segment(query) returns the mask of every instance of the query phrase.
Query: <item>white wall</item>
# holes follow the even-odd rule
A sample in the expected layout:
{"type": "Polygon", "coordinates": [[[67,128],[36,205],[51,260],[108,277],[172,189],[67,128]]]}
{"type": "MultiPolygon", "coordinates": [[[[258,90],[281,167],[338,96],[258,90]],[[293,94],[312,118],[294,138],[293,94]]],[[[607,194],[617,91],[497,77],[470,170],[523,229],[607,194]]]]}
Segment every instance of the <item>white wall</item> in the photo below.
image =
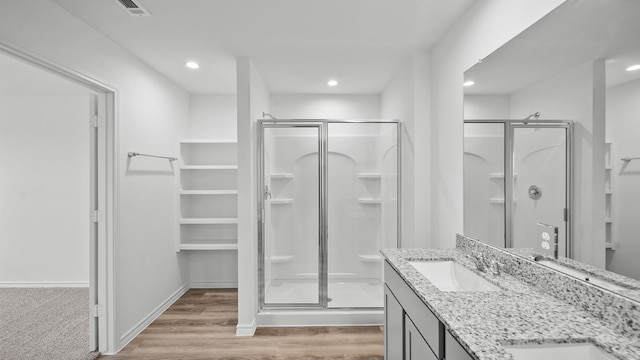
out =
{"type": "Polygon", "coordinates": [[[408,248],[429,246],[428,234],[430,227],[430,213],[432,209],[430,202],[430,177],[429,173],[430,165],[428,118],[430,108],[429,83],[430,79],[429,70],[430,59],[428,51],[421,51],[413,55],[385,88],[381,97],[381,114],[383,118],[398,119],[402,121],[402,184],[401,229],[401,246],[408,248]]]}
{"type": "Polygon", "coordinates": [[[165,305],[167,300],[180,293],[187,281],[189,272],[184,257],[175,252],[176,217],[175,174],[169,163],[163,160],[136,158],[128,162],[126,153],[130,150],[154,154],[175,155],[177,140],[185,136],[185,126],[189,111],[188,93],[107,38],[48,0],[27,0],[12,3],[3,2],[0,6],[0,40],[24,48],[64,66],[77,70],[117,88],[117,111],[116,185],[115,254],[115,327],[106,347],[101,343],[101,350],[107,352],[117,351],[143,327],[151,314],[165,305]]]}
{"type": "Polygon", "coordinates": [[[270,93],[250,59],[246,58],[237,58],[237,97],[238,165],[238,293],[238,316],[237,335],[253,335],[256,325],[256,316],[258,309],[257,252],[257,221],[256,206],[257,202],[256,185],[256,119],[262,118],[262,112],[270,113],[270,93]]]}
{"type": "Polygon", "coordinates": [[[509,111],[509,95],[464,95],[464,120],[498,120],[509,119],[510,114],[509,111]]]}
{"type": "Polygon", "coordinates": [[[187,133],[189,138],[196,139],[237,139],[237,103],[235,94],[190,94],[190,112],[187,133]]]}
{"type": "Polygon", "coordinates": [[[564,0],[518,0],[495,0],[493,1],[477,1],[471,7],[435,46],[431,51],[430,73],[431,77],[431,106],[429,135],[419,140],[430,143],[430,154],[431,194],[427,197],[421,197],[420,202],[427,198],[432,208],[430,226],[427,232],[416,234],[416,238],[429,238],[427,245],[434,247],[453,247],[455,243],[455,233],[463,233],[463,160],[463,93],[462,89],[463,73],[480,59],[485,57],[556,7],[564,0]]]}
{"type": "Polygon", "coordinates": [[[636,255],[640,253],[640,242],[637,237],[640,232],[640,223],[637,218],[640,211],[640,160],[634,160],[628,163],[620,160],[623,156],[636,157],[640,156],[640,143],[637,138],[640,133],[640,123],[638,119],[640,112],[640,79],[607,89],[607,103],[606,126],[607,140],[613,143],[613,154],[611,163],[613,167],[611,171],[613,179],[613,233],[612,239],[618,248],[614,251],[608,251],[607,264],[607,269],[640,280],[640,267],[636,255]]]}
{"type": "Polygon", "coordinates": [[[556,120],[574,120],[574,215],[573,234],[575,259],[601,268],[605,268],[604,199],[604,117],[601,112],[604,108],[604,64],[599,61],[585,63],[575,68],[520,90],[510,96],[510,118],[524,118],[532,113],[541,112],[541,119],[556,120]]]}
{"type": "Polygon", "coordinates": [[[272,115],[280,119],[380,119],[380,95],[351,95],[347,94],[343,95],[303,94],[272,94],[270,103],[272,115]]]}
{"type": "Polygon", "coordinates": [[[82,96],[0,96],[0,205],[0,286],[89,286],[89,94],[82,96]]]}

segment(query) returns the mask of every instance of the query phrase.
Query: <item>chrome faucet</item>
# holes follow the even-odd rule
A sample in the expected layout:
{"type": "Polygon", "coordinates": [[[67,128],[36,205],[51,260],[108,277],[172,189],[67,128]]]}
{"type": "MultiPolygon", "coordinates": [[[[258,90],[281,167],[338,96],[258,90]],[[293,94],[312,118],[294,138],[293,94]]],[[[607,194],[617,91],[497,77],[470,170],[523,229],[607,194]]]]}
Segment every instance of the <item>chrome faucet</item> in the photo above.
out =
{"type": "Polygon", "coordinates": [[[466,256],[473,261],[475,265],[477,270],[483,272],[488,273],[495,276],[499,276],[501,272],[501,267],[504,266],[495,259],[488,260],[482,252],[477,253],[466,256]]]}
{"type": "Polygon", "coordinates": [[[495,259],[492,259],[489,264],[488,271],[489,269],[489,273],[495,276],[499,276],[501,273],[501,269],[503,266],[502,264],[495,259]]]}
{"type": "Polygon", "coordinates": [[[486,262],[485,262],[483,253],[480,252],[466,256],[471,259],[476,267],[477,271],[485,272],[486,270],[486,262]]]}

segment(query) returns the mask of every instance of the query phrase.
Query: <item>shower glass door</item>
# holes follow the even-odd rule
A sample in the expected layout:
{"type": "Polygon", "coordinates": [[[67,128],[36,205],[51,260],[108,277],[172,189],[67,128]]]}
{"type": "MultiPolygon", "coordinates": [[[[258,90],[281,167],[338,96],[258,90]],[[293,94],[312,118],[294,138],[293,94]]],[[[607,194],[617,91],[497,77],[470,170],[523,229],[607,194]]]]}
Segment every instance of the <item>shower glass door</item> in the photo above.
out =
{"type": "Polygon", "coordinates": [[[327,307],[332,308],[352,308],[383,307],[382,262],[379,250],[383,248],[397,248],[397,220],[398,138],[397,123],[328,123],[327,188],[328,230],[327,234],[328,288],[327,307]]]}
{"type": "Polygon", "coordinates": [[[262,124],[261,169],[263,187],[259,196],[262,212],[262,231],[260,244],[262,257],[261,286],[263,290],[261,303],[267,306],[299,306],[306,307],[321,306],[323,282],[322,273],[322,265],[321,197],[320,179],[323,175],[322,164],[322,124],[262,124]]]}
{"type": "Polygon", "coordinates": [[[512,192],[513,196],[512,225],[511,247],[540,249],[540,244],[537,224],[541,223],[558,227],[558,256],[567,257],[567,218],[568,198],[567,133],[568,129],[564,127],[513,125],[512,130],[512,139],[513,149],[512,153],[513,175],[512,192]]]}

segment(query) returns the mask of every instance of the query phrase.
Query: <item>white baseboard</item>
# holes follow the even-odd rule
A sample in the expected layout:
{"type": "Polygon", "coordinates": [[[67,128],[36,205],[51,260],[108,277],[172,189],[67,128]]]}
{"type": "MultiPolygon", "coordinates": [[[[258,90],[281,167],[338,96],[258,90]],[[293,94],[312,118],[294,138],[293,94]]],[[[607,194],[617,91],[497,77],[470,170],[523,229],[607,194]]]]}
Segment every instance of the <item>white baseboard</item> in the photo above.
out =
{"type": "Polygon", "coordinates": [[[242,325],[238,324],[236,328],[236,336],[253,336],[255,333],[257,327],[256,322],[256,321],[255,317],[251,324],[247,325],[242,325]]]}
{"type": "Polygon", "coordinates": [[[184,295],[189,288],[189,285],[184,285],[173,294],[159,306],[142,320],[135,326],[123,335],[120,339],[120,345],[117,350],[116,353],[121,350],[147,327],[167,309],[183,295],[184,295]]]}
{"type": "Polygon", "coordinates": [[[0,282],[0,288],[89,288],[89,282],[0,282]]]}
{"type": "Polygon", "coordinates": [[[231,288],[238,288],[238,283],[236,282],[190,282],[189,284],[189,288],[199,289],[210,288],[220,289],[231,288]]]}

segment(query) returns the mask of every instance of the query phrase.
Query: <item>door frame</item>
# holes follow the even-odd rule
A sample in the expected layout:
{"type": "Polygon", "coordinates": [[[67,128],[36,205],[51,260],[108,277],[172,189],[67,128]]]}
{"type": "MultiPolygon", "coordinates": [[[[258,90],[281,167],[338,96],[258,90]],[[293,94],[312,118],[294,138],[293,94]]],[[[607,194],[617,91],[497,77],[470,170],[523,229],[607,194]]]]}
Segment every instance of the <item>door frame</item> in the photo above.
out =
{"type": "Polygon", "coordinates": [[[87,217],[92,229],[90,248],[90,305],[90,316],[95,316],[96,321],[90,321],[90,341],[92,348],[87,351],[99,351],[103,353],[111,353],[115,350],[116,338],[115,334],[114,247],[117,226],[116,221],[117,195],[116,182],[118,161],[116,155],[118,122],[116,114],[118,94],[117,88],[95,79],[78,71],[65,66],[13,44],[0,41],[0,53],[3,54],[77,84],[97,94],[91,101],[92,114],[97,116],[89,121],[96,121],[95,134],[90,134],[91,150],[91,182],[92,202],[96,207],[89,207],[87,217]]]}
{"type": "Polygon", "coordinates": [[[325,162],[326,154],[326,124],[319,122],[303,122],[275,123],[271,121],[259,121],[258,148],[259,155],[258,160],[258,225],[258,244],[259,264],[258,268],[259,302],[260,308],[321,308],[326,306],[326,286],[327,282],[325,254],[326,250],[327,223],[324,210],[325,206],[323,200],[326,193],[326,166],[325,162]],[[316,303],[293,303],[279,304],[265,303],[266,268],[265,253],[265,238],[266,214],[265,197],[266,191],[264,179],[265,175],[265,154],[266,156],[264,137],[266,129],[295,129],[298,128],[316,128],[318,132],[318,172],[319,176],[318,183],[318,246],[318,298],[316,303]]]}

